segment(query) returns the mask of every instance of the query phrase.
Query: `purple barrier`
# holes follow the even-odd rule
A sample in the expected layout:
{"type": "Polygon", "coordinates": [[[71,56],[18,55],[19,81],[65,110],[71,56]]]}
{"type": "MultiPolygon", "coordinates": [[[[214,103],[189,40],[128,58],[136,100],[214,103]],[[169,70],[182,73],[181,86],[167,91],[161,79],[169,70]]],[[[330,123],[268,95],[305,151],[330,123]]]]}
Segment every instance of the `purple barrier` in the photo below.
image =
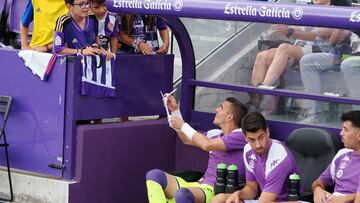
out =
{"type": "MultiPolygon", "coordinates": [[[[43,82],[28,69],[17,55],[17,51],[5,51],[0,49],[0,61],[2,62],[0,66],[0,95],[8,95],[13,97],[13,104],[6,130],[9,145],[11,167],[14,168],[61,177],[61,170],[52,169],[47,166],[50,164],[61,164],[63,155],[64,115],[65,79],[65,66],[58,61],[56,64],[51,76],[47,82],[43,82]]],[[[1,165],[4,165],[4,154],[0,152],[1,165]]]]}
{"type": "Polygon", "coordinates": [[[352,29],[360,29],[360,13],[358,8],[337,7],[323,6],[318,6],[299,4],[278,4],[266,2],[250,1],[235,1],[193,0],[107,0],[107,6],[110,11],[124,13],[136,13],[166,16],[186,17],[210,19],[227,20],[257,22],[287,24],[314,26],[319,26],[352,29]]]}
{"type": "Polygon", "coordinates": [[[173,171],[175,168],[175,131],[168,127],[167,119],[159,120],[142,121],[97,125],[82,125],[77,127],[76,136],[78,141],[77,145],[76,172],[75,178],[78,182],[70,185],[69,192],[69,203],[78,203],[85,202],[89,203],[96,202],[143,203],[147,202],[145,182],[145,175],[148,170],[158,168],[167,171],[173,171]]]}
{"type": "MultiPolygon", "coordinates": [[[[11,164],[13,168],[70,179],[74,177],[75,161],[75,129],[77,120],[88,120],[100,118],[122,117],[132,115],[166,115],[161,103],[160,90],[166,92],[172,90],[173,60],[173,55],[156,55],[152,56],[126,55],[118,56],[116,61],[117,71],[116,75],[117,87],[116,98],[94,98],[80,95],[80,75],[79,60],[69,57],[67,61],[63,59],[57,61],[49,78],[46,82],[33,75],[29,69],[25,67],[15,51],[8,51],[0,49],[0,59],[2,63],[0,67],[0,95],[8,95],[14,97],[14,104],[11,112],[6,130],[8,137],[11,164]],[[64,170],[49,167],[50,163],[64,170]]],[[[0,153],[1,164],[3,165],[4,156],[0,153]]]]}

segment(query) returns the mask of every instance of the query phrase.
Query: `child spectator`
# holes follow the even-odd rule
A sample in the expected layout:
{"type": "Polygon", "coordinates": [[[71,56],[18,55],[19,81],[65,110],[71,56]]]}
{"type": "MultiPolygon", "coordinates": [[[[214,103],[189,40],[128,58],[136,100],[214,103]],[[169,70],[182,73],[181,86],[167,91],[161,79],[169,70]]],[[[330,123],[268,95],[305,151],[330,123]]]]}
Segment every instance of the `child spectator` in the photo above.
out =
{"type": "Polygon", "coordinates": [[[29,1],[21,20],[20,25],[21,49],[31,49],[36,51],[45,52],[51,52],[52,48],[53,34],[55,23],[57,18],[62,15],[67,13],[68,11],[62,0],[41,1],[37,0],[29,0],[29,1]],[[34,21],[32,36],[30,46],[28,40],[29,26],[32,21],[34,21]]]}
{"type": "Polygon", "coordinates": [[[105,51],[109,51],[106,56],[108,60],[112,58],[117,51],[118,49],[118,39],[119,33],[118,26],[118,22],[116,14],[111,13],[107,11],[106,4],[105,0],[91,0],[92,4],[91,9],[92,11],[95,15],[98,21],[98,29],[97,42],[100,46],[102,51],[107,50],[105,51]]]}
{"type": "Polygon", "coordinates": [[[166,54],[168,50],[169,42],[169,32],[166,24],[159,18],[153,16],[137,15],[133,15],[127,14],[122,17],[120,36],[120,39],[122,43],[121,52],[129,53],[152,54],[158,53],[159,54],[166,54]],[[157,34],[157,29],[159,29],[161,38],[163,42],[162,46],[159,45],[157,34]]]}
{"type": "Polygon", "coordinates": [[[74,54],[93,55],[97,55],[101,53],[101,52],[96,43],[96,38],[98,31],[98,23],[96,17],[93,15],[88,15],[89,9],[91,5],[91,2],[84,0],[65,0],[66,5],[70,13],[60,16],[57,21],[56,25],[53,43],[53,52],[61,54],[74,54]]]}

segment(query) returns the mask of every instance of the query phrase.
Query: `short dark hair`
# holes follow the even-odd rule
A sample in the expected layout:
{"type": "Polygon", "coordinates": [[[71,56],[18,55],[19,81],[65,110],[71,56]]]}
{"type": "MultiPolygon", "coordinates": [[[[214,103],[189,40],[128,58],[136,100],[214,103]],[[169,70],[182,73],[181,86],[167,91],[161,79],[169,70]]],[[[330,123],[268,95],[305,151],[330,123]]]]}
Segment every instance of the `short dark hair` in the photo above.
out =
{"type": "Polygon", "coordinates": [[[93,4],[103,5],[101,4],[105,3],[105,0],[91,0],[89,1],[93,4]]]}
{"type": "Polygon", "coordinates": [[[255,133],[256,132],[259,130],[264,130],[264,132],[267,128],[266,121],[262,114],[261,114],[257,112],[250,112],[243,118],[242,123],[242,129],[244,133],[249,132],[255,133]]]}
{"type": "Polygon", "coordinates": [[[360,128],[360,111],[356,110],[357,111],[350,111],[345,113],[341,116],[341,120],[344,122],[346,121],[350,121],[354,127],[360,128]]]}
{"type": "Polygon", "coordinates": [[[233,97],[229,97],[224,100],[230,103],[231,103],[231,110],[234,117],[235,122],[238,127],[241,127],[241,122],[243,118],[247,113],[248,112],[246,106],[240,102],[240,101],[233,97]]]}
{"type": "Polygon", "coordinates": [[[74,1],[76,0],[65,0],[65,4],[74,4],[74,1]]]}

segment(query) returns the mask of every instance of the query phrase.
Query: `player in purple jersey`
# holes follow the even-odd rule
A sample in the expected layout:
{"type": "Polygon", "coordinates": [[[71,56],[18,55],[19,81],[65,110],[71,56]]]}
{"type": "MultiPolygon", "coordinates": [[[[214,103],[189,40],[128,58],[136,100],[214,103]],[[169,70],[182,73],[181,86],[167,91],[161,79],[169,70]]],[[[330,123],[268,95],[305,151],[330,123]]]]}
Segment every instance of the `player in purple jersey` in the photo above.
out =
{"type": "Polygon", "coordinates": [[[352,202],[354,201],[358,186],[360,173],[360,111],[349,111],[351,112],[344,113],[341,118],[343,122],[342,130],[340,134],[345,147],[337,153],[327,168],[316,181],[312,184],[312,188],[314,195],[314,203],[327,202],[352,202]],[[325,190],[326,186],[332,186],[335,185],[333,195],[325,190]]]}
{"type": "Polygon", "coordinates": [[[96,44],[97,28],[97,22],[96,17],[92,15],[88,16],[89,9],[91,5],[90,1],[84,0],[65,0],[66,5],[70,13],[61,16],[57,19],[55,30],[53,44],[53,52],[60,54],[74,54],[93,55],[93,56],[101,54],[100,50],[96,44]]]}
{"type": "Polygon", "coordinates": [[[109,52],[105,52],[106,56],[107,56],[107,60],[109,60],[115,56],[113,55],[117,52],[118,48],[118,38],[119,34],[117,18],[116,14],[111,13],[107,11],[106,4],[105,0],[91,0],[92,4],[91,9],[92,11],[95,15],[98,21],[98,29],[97,42],[100,46],[101,50],[106,50],[109,52]]]}
{"type": "Polygon", "coordinates": [[[248,143],[245,147],[243,155],[246,171],[246,184],[244,188],[231,194],[219,194],[214,197],[212,202],[215,203],[239,203],[247,200],[256,201],[263,203],[279,201],[286,201],[288,198],[289,175],[293,173],[300,174],[292,154],[278,141],[270,139],[270,133],[263,116],[257,112],[252,112],[244,117],[242,123],[242,128],[248,143]],[[258,200],[251,200],[257,197],[259,190],[261,194],[258,200]]]}
{"type": "Polygon", "coordinates": [[[235,164],[238,166],[239,177],[244,177],[244,166],[241,158],[244,147],[246,143],[243,133],[239,128],[241,127],[241,119],[246,115],[247,110],[244,105],[234,98],[227,98],[219,107],[215,109],[216,113],[213,123],[220,127],[221,131],[217,133],[215,137],[209,138],[204,134],[200,133],[195,130],[188,124],[183,121],[176,100],[171,95],[167,95],[165,100],[168,108],[172,115],[169,119],[169,125],[176,130],[178,136],[184,144],[195,146],[209,153],[208,167],[202,180],[195,182],[187,182],[181,178],[169,174],[158,169],[154,169],[148,172],[146,176],[146,184],[148,191],[148,198],[150,203],[168,202],[187,203],[194,203],[196,202],[209,203],[214,195],[213,187],[216,177],[216,168],[218,163],[235,164]]]}

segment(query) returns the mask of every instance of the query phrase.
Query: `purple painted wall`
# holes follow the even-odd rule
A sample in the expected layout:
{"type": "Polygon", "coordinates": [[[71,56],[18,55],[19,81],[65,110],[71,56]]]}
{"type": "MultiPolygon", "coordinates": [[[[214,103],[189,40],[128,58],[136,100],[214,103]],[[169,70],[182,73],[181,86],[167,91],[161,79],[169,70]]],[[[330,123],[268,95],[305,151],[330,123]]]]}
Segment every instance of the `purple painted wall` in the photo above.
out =
{"type": "MultiPolygon", "coordinates": [[[[18,56],[16,51],[6,51],[0,49],[0,95],[8,95],[13,97],[13,105],[7,125],[6,130],[9,144],[10,161],[11,167],[24,170],[61,177],[63,171],[47,167],[50,164],[61,164],[63,155],[64,118],[65,78],[65,65],[57,61],[52,73],[47,82],[42,81],[29,70],[18,56]]],[[[4,165],[4,153],[0,153],[1,165],[4,165]]]]}
{"type": "MultiPolygon", "coordinates": [[[[0,49],[0,95],[8,95],[13,97],[14,103],[6,130],[8,137],[11,164],[13,168],[70,179],[74,178],[75,160],[75,129],[77,120],[86,120],[134,115],[165,115],[165,111],[161,104],[160,90],[167,92],[172,91],[173,61],[173,55],[154,55],[150,56],[128,55],[117,56],[116,63],[117,69],[116,76],[116,98],[94,98],[80,95],[80,81],[81,81],[79,60],[70,56],[67,61],[63,59],[58,59],[48,80],[43,82],[26,67],[17,55],[17,51],[0,49]],[[64,165],[64,170],[50,168],[48,164],[64,165]]],[[[0,153],[0,161],[4,160],[3,153],[0,153]]]]}
{"type": "Polygon", "coordinates": [[[167,120],[162,118],[162,120],[132,121],[121,123],[90,125],[82,125],[77,127],[76,133],[77,143],[76,168],[75,179],[80,182],[70,185],[69,192],[69,203],[79,203],[83,202],[92,203],[106,202],[131,203],[129,202],[143,203],[147,202],[145,182],[145,175],[147,171],[154,168],[158,168],[167,171],[171,171],[175,169],[175,142],[176,136],[174,130],[168,127],[167,120]]]}

